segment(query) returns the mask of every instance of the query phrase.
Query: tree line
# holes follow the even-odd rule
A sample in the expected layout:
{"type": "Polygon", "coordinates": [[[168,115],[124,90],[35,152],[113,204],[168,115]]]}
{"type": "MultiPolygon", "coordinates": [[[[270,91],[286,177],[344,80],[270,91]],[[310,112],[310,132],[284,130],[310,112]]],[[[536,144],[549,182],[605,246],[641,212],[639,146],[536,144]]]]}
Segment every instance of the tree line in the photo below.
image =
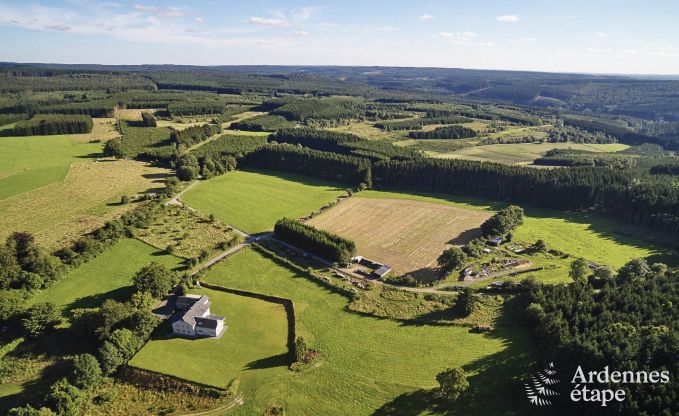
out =
{"type": "Polygon", "coordinates": [[[375,161],[387,159],[404,160],[422,157],[420,153],[409,148],[397,146],[383,141],[367,140],[353,134],[308,128],[283,129],[270,136],[270,142],[297,144],[312,149],[362,157],[375,161]]]}
{"type": "Polygon", "coordinates": [[[409,133],[409,137],[417,140],[430,139],[459,139],[472,138],[478,136],[475,130],[459,125],[439,127],[431,131],[413,131],[409,133]]]}
{"type": "Polygon", "coordinates": [[[276,237],[288,243],[306,250],[316,255],[332,262],[347,263],[355,254],[356,248],[354,242],[334,234],[316,228],[293,219],[283,218],[276,223],[274,230],[276,237]]]}
{"type": "Polygon", "coordinates": [[[423,118],[419,118],[404,120],[392,121],[376,123],[374,126],[382,130],[387,131],[420,130],[424,125],[449,124],[458,124],[467,123],[473,121],[469,118],[460,116],[447,116],[449,117],[423,118]]]}
{"type": "Polygon", "coordinates": [[[216,124],[205,124],[199,125],[192,126],[179,130],[176,129],[171,132],[170,138],[175,144],[177,146],[183,145],[187,148],[193,145],[201,142],[221,132],[221,126],[216,124]]]}
{"type": "Polygon", "coordinates": [[[272,145],[268,144],[249,154],[245,158],[245,163],[252,166],[298,173],[350,184],[364,183],[367,187],[371,185],[371,165],[368,159],[329,152],[320,151],[287,144],[272,145]]]}
{"type": "Polygon", "coordinates": [[[80,115],[35,115],[32,119],[20,121],[15,124],[13,128],[13,135],[18,136],[48,135],[67,134],[80,134],[92,132],[93,122],[90,116],[80,115]]]}

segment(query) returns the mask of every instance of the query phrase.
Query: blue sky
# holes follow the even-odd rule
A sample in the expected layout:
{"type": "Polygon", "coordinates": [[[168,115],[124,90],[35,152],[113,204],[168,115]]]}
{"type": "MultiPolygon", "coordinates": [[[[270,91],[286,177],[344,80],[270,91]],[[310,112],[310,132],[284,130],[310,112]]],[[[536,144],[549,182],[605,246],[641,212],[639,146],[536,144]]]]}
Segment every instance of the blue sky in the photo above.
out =
{"type": "Polygon", "coordinates": [[[0,61],[121,64],[164,63],[206,65],[235,64],[282,64],[424,66],[569,72],[679,74],[679,0],[503,1],[498,0],[450,1],[423,0],[419,1],[325,1],[321,0],[295,1],[230,0],[160,1],[26,0],[14,1],[0,0],[0,61]]]}

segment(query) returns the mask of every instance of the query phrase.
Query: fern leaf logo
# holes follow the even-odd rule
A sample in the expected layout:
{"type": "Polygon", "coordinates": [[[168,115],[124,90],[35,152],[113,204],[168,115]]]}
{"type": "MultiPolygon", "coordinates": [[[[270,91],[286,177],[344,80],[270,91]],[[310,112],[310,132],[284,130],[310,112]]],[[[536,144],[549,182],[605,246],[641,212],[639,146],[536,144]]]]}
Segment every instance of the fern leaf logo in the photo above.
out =
{"type": "Polygon", "coordinates": [[[531,404],[538,406],[547,406],[552,404],[552,398],[561,395],[551,387],[561,382],[556,378],[557,372],[552,361],[544,370],[537,373],[536,376],[531,377],[530,383],[524,383],[524,387],[528,399],[531,404]]]}

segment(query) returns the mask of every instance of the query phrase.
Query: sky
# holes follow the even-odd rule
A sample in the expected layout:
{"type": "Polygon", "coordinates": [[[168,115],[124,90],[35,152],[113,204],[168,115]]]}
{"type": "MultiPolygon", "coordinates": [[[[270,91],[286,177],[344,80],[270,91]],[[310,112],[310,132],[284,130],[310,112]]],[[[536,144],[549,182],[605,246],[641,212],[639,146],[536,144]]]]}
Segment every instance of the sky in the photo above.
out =
{"type": "Polygon", "coordinates": [[[556,1],[500,0],[338,1],[316,0],[273,1],[259,0],[130,1],[58,0],[0,0],[0,61],[66,63],[129,64],[252,65],[337,65],[439,67],[597,73],[648,74],[679,74],[679,0],[583,0],[556,1]]]}

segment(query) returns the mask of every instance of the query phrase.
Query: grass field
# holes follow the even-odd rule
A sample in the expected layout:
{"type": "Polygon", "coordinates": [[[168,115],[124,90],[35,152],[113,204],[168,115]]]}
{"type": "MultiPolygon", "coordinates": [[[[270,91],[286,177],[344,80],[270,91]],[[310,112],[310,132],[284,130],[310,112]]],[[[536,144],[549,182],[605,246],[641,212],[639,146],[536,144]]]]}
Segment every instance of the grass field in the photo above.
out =
{"type": "Polygon", "coordinates": [[[548,151],[552,149],[568,149],[581,150],[595,152],[614,152],[623,150],[629,146],[621,144],[589,144],[567,143],[544,143],[540,144],[501,144],[482,146],[472,146],[457,150],[451,153],[445,153],[429,152],[430,155],[436,157],[499,162],[509,164],[530,164],[537,158],[542,156],[548,151]]]}
{"type": "MultiPolygon", "coordinates": [[[[206,274],[205,280],[211,283],[290,298],[295,302],[298,332],[324,357],[320,366],[300,373],[291,372],[280,365],[268,372],[251,372],[240,377],[245,404],[232,412],[237,415],[263,414],[267,404],[274,402],[282,404],[290,415],[319,415],[472,414],[505,414],[510,408],[522,414],[526,405],[519,379],[530,368],[529,341],[524,330],[508,322],[499,323],[493,332],[485,334],[473,333],[467,328],[375,318],[346,310],[349,300],[271,262],[252,250],[244,250],[217,265],[206,274]],[[436,385],[435,374],[452,365],[462,365],[470,374],[470,387],[463,399],[439,414],[434,408],[430,389],[436,385]]],[[[232,322],[246,318],[234,315],[226,320],[232,322]]],[[[231,357],[223,356],[218,359],[228,362],[231,357]]]]}
{"type": "Polygon", "coordinates": [[[152,339],[131,361],[130,365],[139,368],[172,375],[184,379],[223,388],[235,378],[246,380],[279,376],[288,370],[286,366],[290,361],[287,346],[288,327],[286,314],[283,306],[257,299],[206,289],[190,292],[208,295],[211,302],[211,312],[225,317],[226,330],[219,339],[190,339],[170,336],[170,327],[166,325],[161,326],[152,339]]]}
{"type": "MultiPolygon", "coordinates": [[[[647,258],[652,262],[660,261],[671,265],[677,263],[676,256],[669,248],[651,241],[652,235],[646,230],[630,228],[614,219],[593,214],[563,212],[527,206],[524,206],[525,212],[524,224],[513,232],[514,240],[532,243],[539,239],[545,240],[549,247],[563,251],[574,257],[581,257],[617,268],[633,258],[647,258]],[[645,235],[649,238],[640,238],[645,235]]],[[[394,192],[364,191],[359,196],[366,198],[396,198],[437,203],[452,206],[488,212],[502,208],[505,204],[474,198],[441,195],[411,194],[394,192]]],[[[533,273],[542,280],[554,282],[568,280],[566,266],[553,271],[545,271],[533,273]]]]}
{"type": "Polygon", "coordinates": [[[205,213],[212,213],[223,222],[250,233],[254,233],[272,230],[276,221],[285,216],[294,218],[305,215],[334,200],[345,192],[345,188],[329,182],[294,174],[262,171],[234,171],[208,180],[189,190],[182,198],[188,204],[205,213]]]}
{"type": "Polygon", "coordinates": [[[376,261],[391,265],[395,274],[409,273],[414,276],[431,273],[431,268],[436,266],[436,259],[443,250],[453,245],[463,245],[480,234],[479,226],[493,214],[488,211],[473,210],[427,202],[399,199],[362,198],[360,194],[344,201],[311,220],[310,224],[353,240],[357,245],[357,253],[376,261]]]}
{"type": "Polygon", "coordinates": [[[42,245],[51,249],[60,247],[76,238],[101,226],[107,219],[115,217],[132,208],[135,204],[119,205],[120,197],[147,191],[156,191],[161,185],[167,170],[153,167],[141,162],[125,160],[109,161],[99,162],[84,161],[72,164],[65,179],[24,193],[0,200],[0,240],[4,238],[13,231],[28,231],[36,234],[37,241],[42,245]]]}
{"type": "Polygon", "coordinates": [[[51,302],[57,305],[66,313],[72,309],[98,306],[106,299],[124,299],[130,294],[132,277],[139,269],[153,261],[159,262],[169,268],[176,269],[180,267],[181,259],[165,254],[146,244],[134,239],[124,239],[105,251],[89,262],[85,263],[62,279],[45,290],[39,292],[30,299],[30,303],[51,302]]]}
{"type": "Polygon", "coordinates": [[[77,161],[81,161],[89,155],[101,153],[102,144],[76,143],[64,135],[51,136],[0,137],[0,200],[32,190],[64,179],[68,173],[70,164],[77,161]]]}

